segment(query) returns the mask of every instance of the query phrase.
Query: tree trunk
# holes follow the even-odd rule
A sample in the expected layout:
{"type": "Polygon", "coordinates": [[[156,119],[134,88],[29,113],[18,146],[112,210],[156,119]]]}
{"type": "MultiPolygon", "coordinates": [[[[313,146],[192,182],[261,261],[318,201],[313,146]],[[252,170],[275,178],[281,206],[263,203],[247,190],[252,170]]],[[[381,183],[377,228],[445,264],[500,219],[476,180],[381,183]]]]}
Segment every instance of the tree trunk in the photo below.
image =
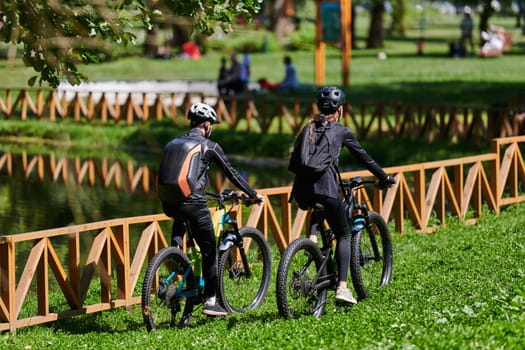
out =
{"type": "Polygon", "coordinates": [[[295,28],[292,18],[294,14],[293,5],[293,1],[287,0],[275,0],[266,7],[266,15],[269,20],[268,25],[268,29],[275,32],[278,41],[281,43],[285,42],[288,34],[292,32],[295,28]]]}
{"type": "Polygon", "coordinates": [[[384,5],[384,1],[376,1],[372,2],[370,24],[368,37],[367,42],[367,48],[382,48],[383,46],[384,35],[383,30],[384,5]]]}
{"type": "Polygon", "coordinates": [[[174,47],[181,48],[184,43],[189,41],[190,39],[191,23],[186,20],[186,19],[182,17],[177,17],[171,25],[172,33],[172,37],[169,43],[170,47],[174,47]]]}
{"type": "Polygon", "coordinates": [[[143,55],[146,56],[154,56],[157,52],[157,46],[156,41],[158,30],[158,26],[154,25],[151,29],[146,31],[146,35],[145,40],[143,46],[143,55]]]}
{"type": "Polygon", "coordinates": [[[483,9],[480,15],[479,31],[481,35],[481,31],[489,32],[489,25],[488,23],[490,18],[495,12],[492,6],[491,5],[491,1],[493,0],[485,0],[481,3],[483,4],[483,9]]]}
{"type": "Polygon", "coordinates": [[[389,35],[393,35],[397,34],[404,38],[407,26],[405,19],[406,8],[405,4],[405,0],[393,0],[392,3],[393,7],[392,8],[392,20],[389,29],[389,35]]]}

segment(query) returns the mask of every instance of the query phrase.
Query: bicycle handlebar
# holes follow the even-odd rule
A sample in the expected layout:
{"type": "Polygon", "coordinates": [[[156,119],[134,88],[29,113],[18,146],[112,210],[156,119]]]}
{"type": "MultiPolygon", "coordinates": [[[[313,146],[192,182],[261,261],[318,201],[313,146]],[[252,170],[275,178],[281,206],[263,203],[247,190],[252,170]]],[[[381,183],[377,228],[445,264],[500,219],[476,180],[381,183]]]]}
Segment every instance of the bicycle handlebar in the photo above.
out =
{"type": "Polygon", "coordinates": [[[355,189],[366,184],[373,184],[377,186],[377,180],[369,179],[364,179],[360,177],[355,177],[350,180],[342,180],[341,182],[342,186],[346,189],[351,189],[349,190],[355,189]]]}
{"type": "Polygon", "coordinates": [[[223,191],[223,192],[219,194],[210,192],[206,192],[206,194],[216,200],[221,207],[224,206],[224,202],[231,202],[233,203],[241,201],[245,206],[249,206],[256,203],[260,202],[260,198],[254,198],[250,197],[243,193],[234,192],[232,189],[228,189],[223,191]]]}

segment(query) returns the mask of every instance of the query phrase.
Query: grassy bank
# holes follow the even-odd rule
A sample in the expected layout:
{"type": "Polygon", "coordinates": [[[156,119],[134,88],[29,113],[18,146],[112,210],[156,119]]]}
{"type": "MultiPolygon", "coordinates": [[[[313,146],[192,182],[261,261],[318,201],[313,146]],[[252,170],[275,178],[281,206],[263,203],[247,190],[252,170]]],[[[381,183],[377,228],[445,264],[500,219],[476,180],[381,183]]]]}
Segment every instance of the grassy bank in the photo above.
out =
{"type": "MultiPolygon", "coordinates": [[[[9,120],[0,123],[1,152],[20,152],[24,151],[30,154],[42,154],[53,153],[59,155],[90,157],[109,157],[121,159],[134,159],[147,162],[152,160],[156,162],[163,146],[173,138],[187,131],[188,125],[178,125],[169,120],[131,125],[106,125],[80,124],[67,121],[56,123],[48,123],[30,120],[26,121],[9,120]]],[[[390,166],[453,158],[490,152],[490,144],[456,144],[448,142],[437,142],[430,145],[423,139],[406,140],[383,137],[380,141],[374,139],[362,141],[363,146],[382,166],[390,166]]],[[[293,143],[293,135],[267,134],[229,131],[218,126],[214,130],[211,138],[215,141],[219,142],[229,156],[247,159],[271,159],[284,162],[288,159],[289,150],[293,143]]],[[[345,150],[342,154],[342,164],[356,164],[345,150]]]]}
{"type": "MultiPolygon", "coordinates": [[[[329,293],[329,301],[325,315],[319,320],[309,317],[292,320],[281,319],[277,313],[274,290],[275,274],[268,297],[262,307],[242,315],[231,315],[224,319],[207,319],[197,312],[189,328],[168,330],[148,334],[143,326],[138,305],[129,312],[122,309],[63,320],[48,324],[19,329],[16,335],[0,334],[0,348],[13,349],[108,349],[156,349],[163,348],[188,349],[379,349],[523,349],[525,345],[525,290],[525,271],[523,264],[525,257],[525,205],[517,205],[507,209],[498,216],[486,215],[477,226],[465,226],[454,219],[450,219],[449,226],[429,235],[418,234],[409,228],[404,236],[394,235],[394,271],[392,283],[375,295],[351,308],[336,307],[333,302],[333,292],[329,293]]],[[[275,253],[274,268],[279,264],[275,253]]]]}

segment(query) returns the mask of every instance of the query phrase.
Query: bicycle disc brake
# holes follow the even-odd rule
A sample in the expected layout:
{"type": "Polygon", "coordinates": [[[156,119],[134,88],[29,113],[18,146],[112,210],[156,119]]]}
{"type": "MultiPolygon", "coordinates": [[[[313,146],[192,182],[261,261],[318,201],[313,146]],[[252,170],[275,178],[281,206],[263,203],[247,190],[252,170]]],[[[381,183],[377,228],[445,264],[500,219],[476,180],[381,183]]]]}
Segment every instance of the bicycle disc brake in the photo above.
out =
{"type": "Polygon", "coordinates": [[[298,296],[303,297],[308,297],[314,295],[314,285],[312,280],[307,276],[299,272],[293,272],[293,277],[290,283],[291,290],[298,296]]]}
{"type": "Polygon", "coordinates": [[[242,262],[235,262],[229,269],[229,277],[232,279],[238,278],[242,277],[246,275],[245,270],[242,264],[242,262]]]}

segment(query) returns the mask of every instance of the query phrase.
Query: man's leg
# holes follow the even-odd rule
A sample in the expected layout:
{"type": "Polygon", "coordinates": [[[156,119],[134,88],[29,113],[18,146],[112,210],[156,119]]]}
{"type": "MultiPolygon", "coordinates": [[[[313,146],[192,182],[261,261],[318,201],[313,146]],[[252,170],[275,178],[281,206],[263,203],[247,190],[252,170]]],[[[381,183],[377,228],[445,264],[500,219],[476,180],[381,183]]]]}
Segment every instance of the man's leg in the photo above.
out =
{"type": "Polygon", "coordinates": [[[200,249],[202,257],[202,268],[205,285],[204,294],[206,301],[204,306],[203,313],[213,316],[223,316],[228,314],[216,301],[217,275],[217,253],[215,235],[211,215],[208,207],[205,205],[193,205],[187,210],[192,212],[190,219],[189,217],[190,228],[193,236],[200,249]]]}

